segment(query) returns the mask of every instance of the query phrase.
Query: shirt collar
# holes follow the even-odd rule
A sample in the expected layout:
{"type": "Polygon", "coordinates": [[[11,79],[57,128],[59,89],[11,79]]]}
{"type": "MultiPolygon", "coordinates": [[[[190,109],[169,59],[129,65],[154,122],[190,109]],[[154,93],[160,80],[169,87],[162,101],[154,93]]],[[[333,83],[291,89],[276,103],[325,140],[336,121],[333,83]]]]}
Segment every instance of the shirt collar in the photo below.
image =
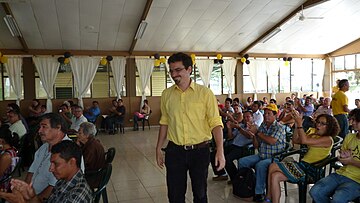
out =
{"type": "MultiPolygon", "coordinates": [[[[196,90],[195,89],[195,81],[194,83],[191,79],[190,81],[190,85],[188,89],[196,90]]],[[[179,86],[175,84],[175,89],[177,89],[181,91],[182,91],[179,87],[179,86]]]]}

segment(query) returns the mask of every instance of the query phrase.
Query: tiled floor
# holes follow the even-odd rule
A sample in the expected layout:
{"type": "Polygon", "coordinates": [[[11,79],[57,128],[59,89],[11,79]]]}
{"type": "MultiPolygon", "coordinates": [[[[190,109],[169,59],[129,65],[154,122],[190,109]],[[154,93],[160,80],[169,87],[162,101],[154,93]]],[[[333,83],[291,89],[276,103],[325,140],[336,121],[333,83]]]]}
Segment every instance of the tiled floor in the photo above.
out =
{"type": "MultiPolygon", "coordinates": [[[[157,140],[158,130],[157,126],[152,128],[138,131],[132,131],[129,129],[125,129],[125,134],[108,135],[101,133],[97,136],[107,148],[112,147],[116,147],[116,155],[113,164],[113,170],[110,183],[107,188],[109,200],[111,202],[132,203],[146,203],[153,202],[157,203],[168,202],[167,197],[167,192],[165,174],[165,169],[161,169],[156,165],[155,156],[155,148],[157,140]]],[[[232,186],[226,184],[226,181],[219,182],[215,182],[211,180],[213,174],[210,166],[209,168],[208,189],[208,196],[209,202],[217,203],[228,202],[248,202],[237,198],[232,195],[232,186]]],[[[289,196],[285,197],[284,191],[282,194],[281,202],[293,203],[298,202],[298,194],[296,186],[292,184],[288,184],[288,192],[289,196]]],[[[188,202],[192,202],[191,186],[189,181],[186,197],[188,202]]],[[[309,195],[307,202],[311,202],[309,195]]]]}

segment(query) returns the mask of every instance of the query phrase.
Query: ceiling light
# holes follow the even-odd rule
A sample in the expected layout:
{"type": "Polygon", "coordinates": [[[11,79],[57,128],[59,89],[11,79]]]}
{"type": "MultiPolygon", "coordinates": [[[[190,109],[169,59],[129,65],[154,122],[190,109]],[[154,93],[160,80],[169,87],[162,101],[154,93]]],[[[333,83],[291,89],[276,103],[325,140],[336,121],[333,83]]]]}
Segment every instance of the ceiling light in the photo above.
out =
{"type": "Polygon", "coordinates": [[[135,36],[135,39],[141,39],[144,33],[148,23],[144,20],[142,20],[141,23],[140,23],[135,36]]]}
{"type": "Polygon", "coordinates": [[[3,18],[8,28],[11,33],[12,36],[15,37],[22,37],[21,33],[17,24],[15,20],[12,15],[7,15],[3,18]]]}
{"type": "Polygon", "coordinates": [[[266,43],[266,42],[277,34],[281,31],[280,27],[278,27],[276,28],[268,34],[262,39],[262,43],[266,43]]]}

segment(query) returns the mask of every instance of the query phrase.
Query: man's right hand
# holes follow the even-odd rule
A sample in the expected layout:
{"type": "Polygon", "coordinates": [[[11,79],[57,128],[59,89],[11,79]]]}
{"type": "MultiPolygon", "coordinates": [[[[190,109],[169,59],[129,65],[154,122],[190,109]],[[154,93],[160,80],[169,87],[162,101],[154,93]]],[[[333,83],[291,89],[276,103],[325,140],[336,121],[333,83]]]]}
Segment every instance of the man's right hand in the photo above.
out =
{"type": "Polygon", "coordinates": [[[156,156],[157,164],[162,170],[164,166],[164,164],[163,151],[162,153],[161,149],[157,149],[156,152],[156,156]]]}
{"type": "Polygon", "coordinates": [[[14,189],[20,192],[23,198],[28,201],[29,200],[35,197],[36,195],[34,188],[32,187],[32,183],[28,184],[24,181],[16,179],[12,179],[11,182],[11,186],[12,190],[14,189]]]}

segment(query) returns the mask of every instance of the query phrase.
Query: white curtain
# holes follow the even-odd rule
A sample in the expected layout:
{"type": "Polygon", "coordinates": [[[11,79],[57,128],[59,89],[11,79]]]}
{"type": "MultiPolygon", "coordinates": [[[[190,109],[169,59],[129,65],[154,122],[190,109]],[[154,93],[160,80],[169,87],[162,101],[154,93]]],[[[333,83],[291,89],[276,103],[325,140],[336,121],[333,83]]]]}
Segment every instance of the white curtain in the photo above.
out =
{"type": "Polygon", "coordinates": [[[117,95],[117,99],[121,99],[122,85],[123,87],[125,71],[126,59],[125,57],[114,57],[112,61],[110,62],[111,64],[115,89],[117,95]]]}
{"type": "Polygon", "coordinates": [[[53,87],[58,73],[59,63],[55,57],[39,57],[33,56],[33,60],[35,64],[40,80],[41,81],[47,95],[47,101],[46,105],[47,107],[47,111],[45,112],[52,112],[52,103],[51,99],[53,99],[53,92],[54,88],[53,87]]]}
{"type": "Polygon", "coordinates": [[[143,102],[146,98],[145,94],[145,90],[148,85],[153,69],[154,65],[154,59],[148,59],[140,58],[136,58],[135,60],[141,83],[142,98],[141,100],[140,109],[143,104],[143,102]]]}
{"type": "Polygon", "coordinates": [[[325,71],[325,60],[319,59],[314,59],[313,62],[313,68],[314,80],[313,78],[314,83],[313,90],[318,92],[318,97],[323,96],[322,94],[323,92],[323,83],[325,71]]]}
{"type": "Polygon", "coordinates": [[[20,102],[22,95],[22,85],[21,80],[22,82],[21,75],[21,70],[23,61],[22,57],[9,57],[8,60],[8,62],[4,64],[6,70],[9,76],[9,78],[11,86],[13,89],[17,99],[16,100],[16,104],[20,106],[20,102]]]}
{"type": "Polygon", "coordinates": [[[252,60],[250,64],[248,66],[245,62],[244,65],[245,66],[249,67],[248,68],[251,81],[252,84],[254,89],[254,96],[253,100],[255,101],[258,100],[257,97],[258,88],[258,84],[259,84],[257,76],[261,74],[266,74],[266,65],[265,61],[257,60],[252,60]]]}
{"type": "Polygon", "coordinates": [[[271,99],[275,99],[276,101],[276,90],[278,87],[277,88],[278,75],[280,67],[279,60],[265,60],[266,66],[266,71],[268,78],[269,83],[271,87],[271,99]]]}
{"type": "Polygon", "coordinates": [[[196,67],[198,68],[200,76],[204,84],[204,86],[208,87],[210,83],[210,79],[213,68],[213,60],[207,59],[197,59],[196,62],[196,67]]]}
{"type": "Polygon", "coordinates": [[[236,59],[232,59],[228,60],[224,60],[224,63],[222,64],[222,68],[225,76],[228,88],[229,88],[228,93],[228,97],[231,98],[232,89],[232,85],[234,81],[234,75],[236,67],[237,61],[236,59]]]}
{"type": "Polygon", "coordinates": [[[82,98],[86,93],[90,87],[91,83],[92,82],[94,78],[100,61],[100,57],[91,57],[85,56],[87,57],[70,57],[70,62],[74,78],[74,84],[76,85],[78,96],[78,105],[82,107],[83,107],[83,103],[82,98]]]}

